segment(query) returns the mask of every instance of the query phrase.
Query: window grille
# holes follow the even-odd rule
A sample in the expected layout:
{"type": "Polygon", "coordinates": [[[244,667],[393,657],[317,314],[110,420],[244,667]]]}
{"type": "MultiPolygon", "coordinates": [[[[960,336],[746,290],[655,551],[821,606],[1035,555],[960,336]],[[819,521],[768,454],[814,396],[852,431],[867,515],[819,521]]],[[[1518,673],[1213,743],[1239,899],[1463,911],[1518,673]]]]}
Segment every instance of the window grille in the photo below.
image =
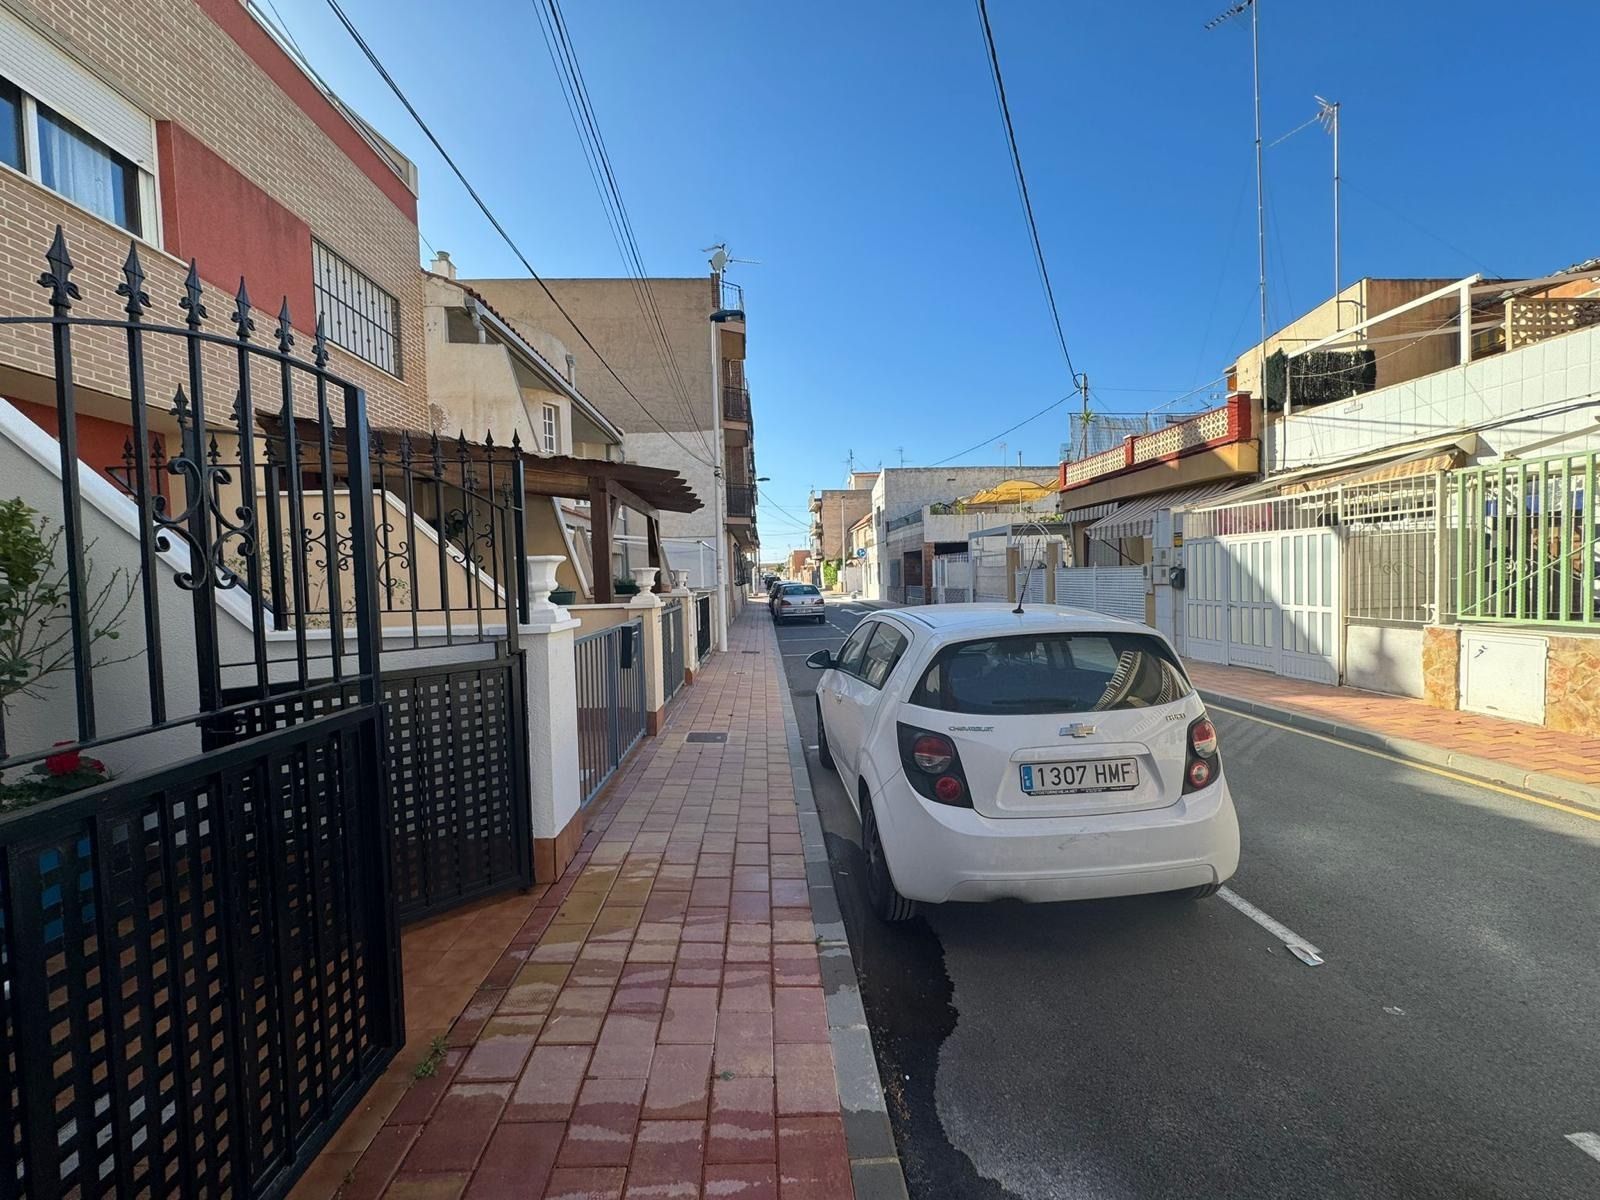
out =
{"type": "Polygon", "coordinates": [[[394,375],[400,375],[398,303],[394,297],[340,256],[321,243],[313,241],[314,282],[318,314],[324,321],[327,340],[394,375]]]}

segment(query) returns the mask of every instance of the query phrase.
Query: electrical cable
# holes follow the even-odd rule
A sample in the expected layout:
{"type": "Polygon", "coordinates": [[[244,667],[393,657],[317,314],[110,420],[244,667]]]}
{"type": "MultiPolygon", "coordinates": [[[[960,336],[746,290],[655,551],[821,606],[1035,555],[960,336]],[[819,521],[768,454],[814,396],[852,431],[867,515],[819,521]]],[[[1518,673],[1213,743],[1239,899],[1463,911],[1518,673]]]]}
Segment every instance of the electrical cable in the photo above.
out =
{"type": "Polygon", "coordinates": [[[1016,182],[1028,227],[1037,267],[1060,347],[1072,380],[1076,383],[1077,373],[1067,343],[1039,234],[1006,95],[1003,78],[985,0],[975,0],[985,41],[997,101],[1004,126],[1016,182]]]}
{"type": "Polygon", "coordinates": [[[632,285],[636,303],[650,333],[673,395],[702,449],[714,457],[716,452],[696,422],[692,398],[666,328],[594,109],[580,63],[558,0],[545,0],[545,8],[540,8],[540,0],[530,0],[593,182],[632,285]]]}
{"type": "Polygon", "coordinates": [[[461,184],[479,210],[595,358],[652,423],[691,458],[717,472],[721,471],[714,460],[706,459],[680,440],[667,428],[621,376],[566,309],[476,189],[352,22],[337,0],[326,0],[329,6],[368,61],[397,98],[461,184]]]}
{"type": "Polygon", "coordinates": [[[1073,399],[1073,395],[1069,394],[1058,399],[1032,415],[1001,431],[976,443],[957,453],[928,464],[931,467],[941,466],[983,447],[988,444],[997,440],[1043,416],[1073,399]]]}

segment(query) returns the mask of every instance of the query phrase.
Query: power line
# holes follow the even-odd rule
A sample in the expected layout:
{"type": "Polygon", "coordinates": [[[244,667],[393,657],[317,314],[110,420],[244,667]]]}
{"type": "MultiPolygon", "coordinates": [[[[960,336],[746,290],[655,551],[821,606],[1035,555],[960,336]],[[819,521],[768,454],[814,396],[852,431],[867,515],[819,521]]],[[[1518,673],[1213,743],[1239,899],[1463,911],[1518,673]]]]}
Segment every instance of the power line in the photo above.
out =
{"type": "Polygon", "coordinates": [[[974,444],[965,449],[947,457],[928,464],[931,467],[941,466],[985,446],[1060,407],[1072,399],[1072,394],[1060,398],[1039,411],[1009,427],[974,444]]]}
{"type": "Polygon", "coordinates": [[[691,394],[666,329],[598,121],[577,54],[558,0],[546,0],[542,9],[539,0],[530,0],[591,176],[631,283],[636,303],[655,344],[655,350],[662,363],[668,385],[703,450],[714,457],[716,453],[704,433],[696,426],[691,394]]]}
{"type": "Polygon", "coordinates": [[[462,185],[478,208],[595,358],[647,417],[692,459],[717,471],[717,463],[701,456],[682,442],[661,422],[608,361],[558,299],[443,145],[336,0],[326,0],[331,9],[375,70],[394,94],[462,185]]]}
{"type": "Polygon", "coordinates": [[[1067,344],[1032,206],[1004,86],[1003,78],[985,0],[976,0],[989,60],[997,102],[1004,126],[1017,185],[1029,231],[1038,271],[1064,360],[1074,381],[1077,375],[1067,344]]]}

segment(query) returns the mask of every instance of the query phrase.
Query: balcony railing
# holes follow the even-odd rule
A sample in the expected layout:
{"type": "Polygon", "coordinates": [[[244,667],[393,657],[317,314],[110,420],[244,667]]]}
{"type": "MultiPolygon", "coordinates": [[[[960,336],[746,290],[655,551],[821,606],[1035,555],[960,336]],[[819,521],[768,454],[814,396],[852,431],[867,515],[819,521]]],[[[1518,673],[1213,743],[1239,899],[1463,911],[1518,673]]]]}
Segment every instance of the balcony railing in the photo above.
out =
{"type": "Polygon", "coordinates": [[[726,384],[723,389],[723,416],[725,420],[749,423],[751,418],[750,399],[748,389],[742,385],[726,384]]]}
{"type": "Polygon", "coordinates": [[[755,489],[752,485],[728,483],[726,487],[727,508],[728,516],[735,518],[752,518],[755,510],[755,489]]]}
{"type": "Polygon", "coordinates": [[[1249,440],[1251,435],[1249,401],[1243,397],[1235,397],[1221,407],[1143,435],[1126,437],[1120,446],[1061,466],[1060,487],[1064,490],[1160,462],[1170,461],[1222,445],[1249,440]]]}

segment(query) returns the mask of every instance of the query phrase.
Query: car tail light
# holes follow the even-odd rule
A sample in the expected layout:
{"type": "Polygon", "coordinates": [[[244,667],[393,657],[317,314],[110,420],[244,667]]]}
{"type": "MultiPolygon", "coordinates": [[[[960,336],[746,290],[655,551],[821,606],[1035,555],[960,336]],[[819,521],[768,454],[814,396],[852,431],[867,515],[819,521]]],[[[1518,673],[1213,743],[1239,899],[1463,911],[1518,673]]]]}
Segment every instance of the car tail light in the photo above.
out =
{"type": "Polygon", "coordinates": [[[955,755],[954,747],[947,739],[935,734],[925,734],[916,738],[912,747],[913,758],[918,768],[928,774],[941,775],[947,771],[955,755]]]}
{"type": "Polygon", "coordinates": [[[898,727],[899,750],[907,780],[918,794],[936,803],[958,807],[972,807],[970,792],[957,749],[950,739],[941,734],[900,723],[898,727]]]}
{"type": "Polygon", "coordinates": [[[1220,776],[1221,770],[1218,733],[1207,715],[1203,714],[1188,725],[1186,763],[1182,793],[1187,794],[1203,789],[1211,784],[1220,776]]]}
{"type": "Polygon", "coordinates": [[[784,599],[779,601],[779,607],[790,607],[794,604],[790,600],[784,599]]]}

